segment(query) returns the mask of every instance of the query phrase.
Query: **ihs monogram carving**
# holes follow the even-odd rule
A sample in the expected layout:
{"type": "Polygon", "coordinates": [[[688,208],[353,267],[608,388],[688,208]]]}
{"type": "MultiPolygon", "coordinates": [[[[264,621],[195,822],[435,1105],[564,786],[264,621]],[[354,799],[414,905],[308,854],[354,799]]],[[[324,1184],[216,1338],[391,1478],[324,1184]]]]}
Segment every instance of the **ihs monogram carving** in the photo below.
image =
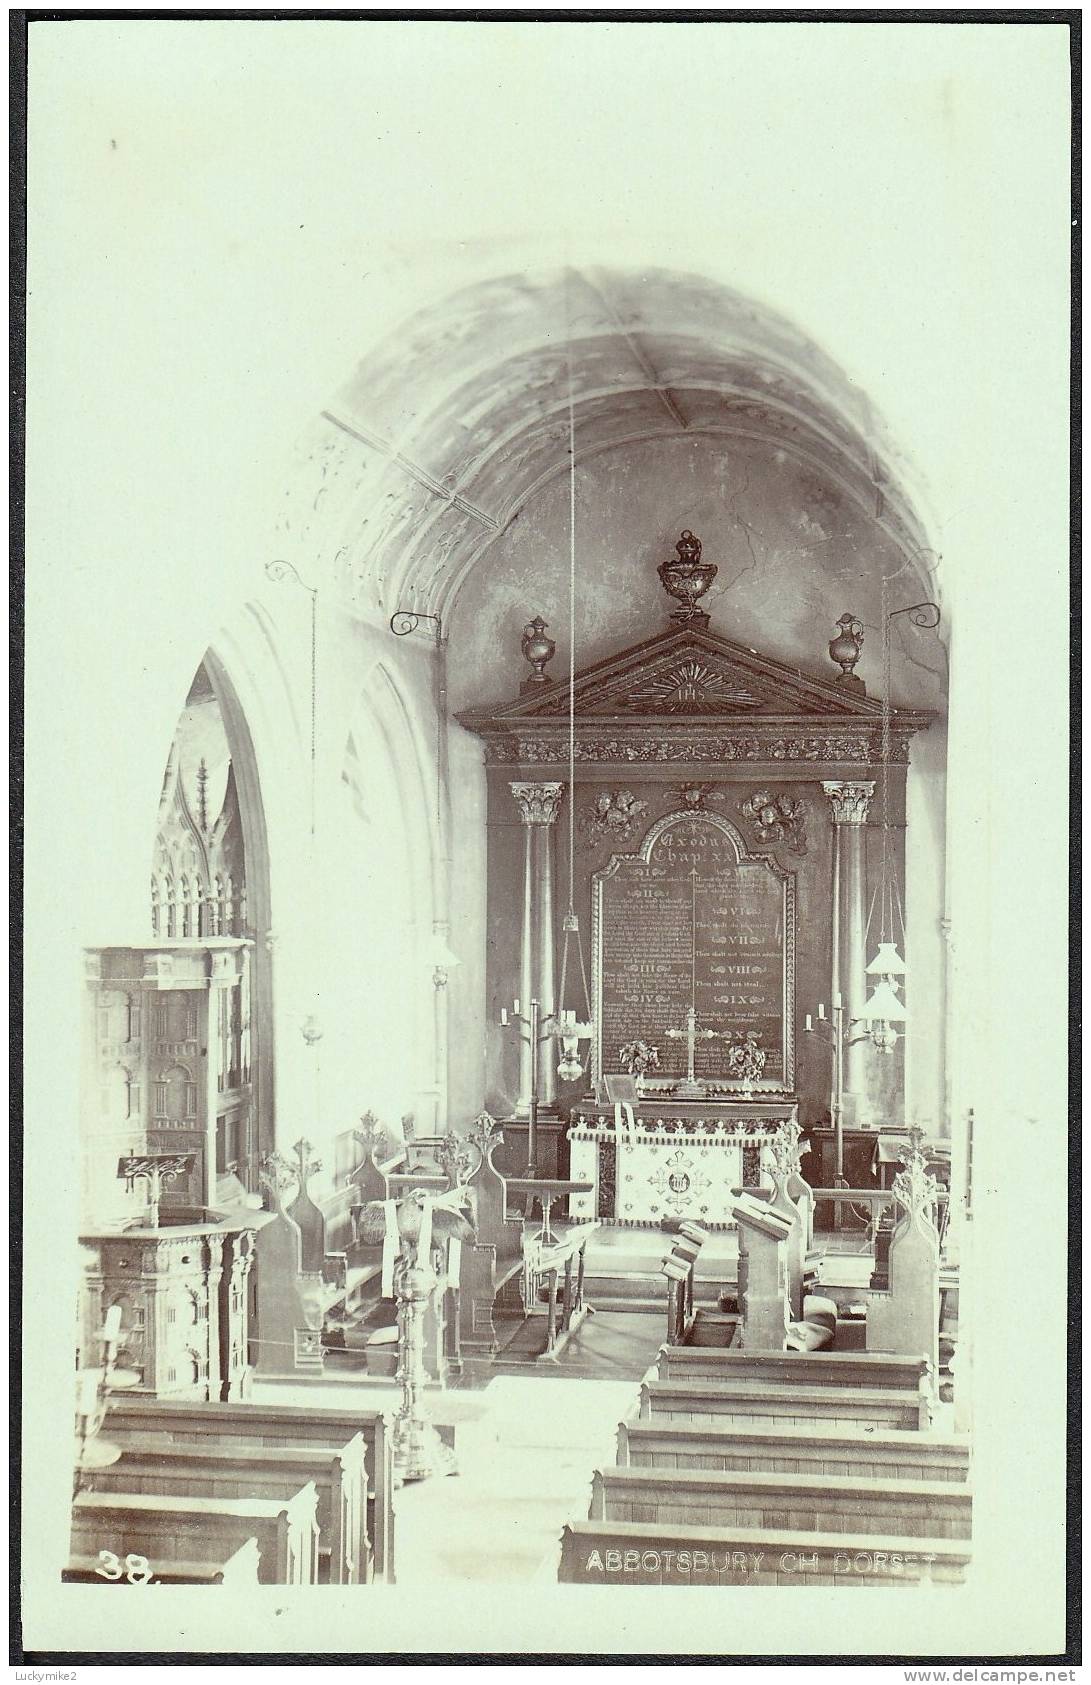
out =
{"type": "Polygon", "coordinates": [[[555,821],[558,813],[564,786],[558,782],[512,782],[510,788],[519,807],[522,823],[529,825],[533,824],[550,825],[555,821]]]}
{"type": "Polygon", "coordinates": [[[691,1154],[678,1150],[667,1158],[664,1164],[646,1181],[667,1207],[677,1214],[685,1212],[711,1185],[709,1178],[694,1160],[691,1154]]]}
{"type": "Polygon", "coordinates": [[[657,712],[691,714],[720,714],[733,709],[751,709],[760,705],[763,697],[716,664],[692,656],[660,669],[628,691],[623,701],[630,707],[643,707],[657,712]]]}
{"type": "Polygon", "coordinates": [[[605,839],[619,843],[631,840],[637,832],[641,818],[648,812],[648,802],[637,799],[630,790],[602,791],[588,812],[581,817],[580,828],[587,844],[594,847],[605,839]]]}
{"type": "Polygon", "coordinates": [[[774,796],[768,790],[762,789],[753,793],[740,807],[741,814],[752,822],[752,829],[757,840],[764,844],[783,844],[790,852],[801,856],[807,854],[806,825],[806,806],[803,801],[785,793],[774,796]]]}

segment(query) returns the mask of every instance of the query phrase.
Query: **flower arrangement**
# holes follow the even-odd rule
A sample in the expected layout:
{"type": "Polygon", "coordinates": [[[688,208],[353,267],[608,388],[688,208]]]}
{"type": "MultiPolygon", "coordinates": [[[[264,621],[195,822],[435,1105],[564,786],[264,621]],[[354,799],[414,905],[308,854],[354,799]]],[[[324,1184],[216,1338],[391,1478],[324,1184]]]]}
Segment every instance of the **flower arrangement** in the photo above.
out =
{"type": "Polygon", "coordinates": [[[635,1039],[619,1047],[619,1057],[620,1063],[626,1072],[641,1078],[650,1071],[659,1069],[660,1063],[658,1049],[642,1039],[635,1039]]]}

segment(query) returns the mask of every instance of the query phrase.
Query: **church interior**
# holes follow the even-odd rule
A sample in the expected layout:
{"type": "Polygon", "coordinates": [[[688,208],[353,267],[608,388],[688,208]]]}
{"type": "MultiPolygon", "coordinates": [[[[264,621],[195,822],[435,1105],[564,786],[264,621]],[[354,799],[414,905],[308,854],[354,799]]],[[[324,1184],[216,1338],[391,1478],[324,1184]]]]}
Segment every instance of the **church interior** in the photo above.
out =
{"type": "MultiPolygon", "coordinates": [[[[407,261],[369,315],[363,279],[351,334],[291,397],[291,444],[264,456],[246,373],[207,404],[207,425],[249,442],[198,477],[202,416],[189,415],[195,458],[141,475],[137,418],[119,530],[178,531],[170,558],[136,541],[73,568],[59,667],[37,673],[28,742],[68,792],[65,828],[32,790],[29,920],[53,921],[37,967],[54,992],[48,1046],[30,1014],[32,1093],[74,1123],[43,1176],[62,1241],[27,1227],[28,1283],[63,1258],[67,1285],[47,1315],[75,1418],[60,1410],[52,1480],[61,1516],[48,1585],[88,1601],[101,1585],[302,1589],[364,1609],[444,1583],[460,1598],[510,1584],[527,1597],[616,1588],[784,1588],[800,1597],[911,1587],[954,1608],[1008,1540],[994,1416],[1014,1382],[992,1339],[1001,1325],[1026,1374],[1047,1374],[1053,1206],[1066,1146],[1056,1107],[1057,977],[1035,982],[1056,946],[1058,878],[1041,871],[1056,817],[1040,793],[1062,750],[1047,731],[1057,509],[1034,508],[1040,547],[1002,590],[996,534],[1028,535],[1030,516],[1003,503],[998,463],[1046,472],[1057,437],[1028,406],[988,404],[971,440],[959,382],[914,404],[893,329],[851,357],[833,328],[875,281],[843,262],[844,303],[824,315],[788,265],[769,286],[698,231],[688,240],[585,241],[547,258],[498,240],[407,261]],[[84,854],[74,879],[55,867],[78,837],[84,854]]],[[[1042,1388],[1033,1447],[1054,1492],[1061,1398],[1042,1388]]],[[[1056,1548],[1044,1501],[1024,1516],[1027,1553],[1056,1548]]],[[[74,514],[30,489],[43,544],[74,514]]],[[[940,287],[929,320],[978,355],[940,287]]],[[[998,394],[1027,371],[1016,333],[998,394]]],[[[31,568],[28,638],[47,612],[31,568]]],[[[151,407],[173,402],[166,349],[151,407]]],[[[954,248],[918,245],[933,277],[954,248]]],[[[735,187],[744,229],[758,198],[735,187]]],[[[90,466],[111,447],[86,429],[90,466]]]]}
{"type": "Polygon", "coordinates": [[[495,279],[407,322],[399,342],[363,363],[322,413],[282,521],[292,554],[269,558],[259,599],[201,658],[168,746],[157,813],[148,801],[148,904],[141,939],[86,949],[78,1438],[69,1578],[87,1584],[132,1558],[163,1583],[368,1583],[398,1576],[513,1577],[651,1584],[958,1582],[970,1553],[968,1364],[960,1317],[959,1238],[971,1214],[972,1119],[953,1129],[946,1085],[944,862],[946,651],[941,591],[917,512],[858,397],[823,354],[777,315],[695,276],[573,269],[495,279]],[[267,791],[271,747],[296,761],[305,821],[289,832],[267,791]],[[463,1513],[453,1551],[412,1544],[445,1505],[463,1513]],[[282,911],[310,885],[306,933],[282,911]]]}

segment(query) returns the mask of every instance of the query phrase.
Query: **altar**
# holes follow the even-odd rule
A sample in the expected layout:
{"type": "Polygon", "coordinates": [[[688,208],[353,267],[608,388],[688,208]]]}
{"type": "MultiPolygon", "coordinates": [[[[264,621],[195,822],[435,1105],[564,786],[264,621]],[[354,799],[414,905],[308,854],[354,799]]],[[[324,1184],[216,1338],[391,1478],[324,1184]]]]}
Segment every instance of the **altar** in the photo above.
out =
{"type": "Polygon", "coordinates": [[[733,1190],[761,1185],[765,1148],[782,1122],[797,1119],[798,1104],[792,1096],[716,1102],[687,1102],[654,1095],[633,1109],[631,1125],[622,1112],[619,1125],[612,1106],[591,1100],[575,1103],[568,1135],[571,1178],[593,1183],[590,1193],[571,1196],[569,1210],[572,1218],[628,1227],[658,1227],[666,1219],[689,1219],[713,1230],[734,1228],[730,1216],[733,1190]]]}
{"type": "MultiPolygon", "coordinates": [[[[787,1118],[810,1126],[832,1107],[829,1042],[810,1036],[806,1004],[840,1000],[847,1024],[859,1017],[866,997],[867,813],[880,773],[893,806],[896,871],[904,871],[904,791],[910,739],[930,716],[883,708],[859,682],[805,670],[723,636],[684,591],[664,630],[556,681],[542,671],[552,645],[540,616],[526,626],[521,653],[534,669],[508,701],[460,713],[459,723],[482,738],[488,790],[485,1090],[497,1112],[534,1123],[536,1159],[543,1160],[542,1140],[570,1149],[543,1157],[551,1173],[593,1183],[569,1204],[572,1218],[644,1228],[675,1217],[729,1229],[733,1189],[761,1184],[763,1147],[787,1118]],[[615,1117],[613,1102],[626,1083],[639,1084],[633,1113],[615,1117]]],[[[903,1047],[879,1051],[861,1035],[849,1037],[842,1117],[900,1119],[903,1047]]],[[[696,576],[701,544],[687,529],[676,547],[684,581],[696,576]]],[[[674,602],[674,563],[663,563],[658,577],[674,602]]]]}

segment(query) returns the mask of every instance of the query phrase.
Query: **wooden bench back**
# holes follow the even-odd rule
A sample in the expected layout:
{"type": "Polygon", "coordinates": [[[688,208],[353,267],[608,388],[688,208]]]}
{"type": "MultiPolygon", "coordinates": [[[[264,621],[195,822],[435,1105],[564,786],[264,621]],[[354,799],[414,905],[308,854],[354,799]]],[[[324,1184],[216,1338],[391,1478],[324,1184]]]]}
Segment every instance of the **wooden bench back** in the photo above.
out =
{"type": "Polygon", "coordinates": [[[349,1411],[316,1406],[304,1410],[294,1406],[245,1404],[186,1404],[140,1398],[130,1394],[114,1394],[110,1406],[107,1434],[124,1431],[125,1424],[169,1436],[178,1445],[225,1442],[234,1437],[250,1444],[277,1447],[319,1446],[339,1450],[359,1433],[363,1439],[370,1496],[369,1534],[373,1553],[375,1578],[394,1581],[393,1492],[392,1448],[388,1424],[383,1411],[361,1408],[349,1411]]]}
{"type": "Polygon", "coordinates": [[[659,1353],[658,1370],[659,1379],[751,1379],[812,1387],[819,1385],[882,1388],[911,1392],[930,1384],[931,1372],[927,1356],[907,1357],[889,1353],[744,1351],[688,1346],[670,1346],[659,1353]]]}
{"type": "Polygon", "coordinates": [[[654,1585],[674,1586],[775,1585],[826,1587],[849,1585],[887,1587],[916,1583],[961,1583],[971,1554],[967,1542],[944,1539],[887,1539],[880,1535],[842,1534],[748,1527],[709,1527],[625,1522],[589,1521],[569,1524],[563,1529],[558,1577],[562,1583],[617,1586],[654,1585]]]}
{"type": "Polygon", "coordinates": [[[316,1585],[318,1562],[317,1491],[310,1482],[288,1500],[185,1498],[142,1493],[78,1493],[72,1507],[72,1550],[76,1556],[95,1556],[104,1548],[123,1560],[129,1554],[144,1555],[153,1569],[173,1563],[210,1561],[220,1566],[252,1537],[260,1554],[259,1582],[268,1585],[316,1585]]]}
{"type": "Polygon", "coordinates": [[[872,1481],[849,1477],[752,1472],[642,1468],[614,1468],[595,1472],[589,1518],[709,1526],[735,1525],[752,1515],[760,1526],[831,1533],[876,1533],[904,1538],[970,1538],[971,1496],[969,1485],[920,1481],[872,1481]]]}
{"type": "MultiPolygon", "coordinates": [[[[251,1537],[220,1565],[213,1560],[192,1563],[170,1562],[154,1575],[154,1583],[173,1585],[222,1584],[242,1589],[257,1586],[259,1581],[260,1553],[256,1539],[251,1537]]],[[[142,1584],[140,1578],[129,1578],[124,1563],[104,1562],[100,1557],[78,1556],[72,1555],[61,1577],[63,1583],[109,1585],[142,1584]]]]}
{"type": "Polygon", "coordinates": [[[699,1424],[654,1420],[619,1424],[617,1458],[618,1466],[823,1474],[838,1477],[964,1483],[970,1476],[970,1449],[964,1438],[896,1432],[842,1433],[815,1425],[805,1429],[752,1426],[749,1430],[720,1426],[712,1419],[699,1424]]]}
{"type": "Polygon", "coordinates": [[[768,1385],[706,1381],[645,1381],[641,1388],[640,1419],[699,1421],[711,1417],[746,1428],[761,1422],[806,1428],[816,1422],[849,1430],[878,1427],[912,1430],[930,1426],[926,1401],[917,1394],[882,1388],[785,1387],[776,1383],[768,1385]]]}
{"type": "Polygon", "coordinates": [[[521,1261],[524,1224],[523,1214],[510,1205],[506,1180],[493,1163],[494,1153],[504,1144],[502,1135],[493,1139],[479,1169],[470,1182],[473,1202],[478,1244],[495,1246],[497,1270],[502,1274],[513,1263],[521,1261]]]}
{"type": "Polygon", "coordinates": [[[90,1490],[217,1498],[288,1498],[311,1480],[317,1489],[320,1544],[330,1555],[330,1583],[341,1584],[368,1583],[373,1567],[367,1527],[366,1453],[362,1434],[358,1434],[339,1451],[316,1447],[273,1448],[242,1443],[177,1445],[164,1435],[126,1428],[118,1437],[124,1449],[118,1463],[87,1477],[90,1490]]]}

